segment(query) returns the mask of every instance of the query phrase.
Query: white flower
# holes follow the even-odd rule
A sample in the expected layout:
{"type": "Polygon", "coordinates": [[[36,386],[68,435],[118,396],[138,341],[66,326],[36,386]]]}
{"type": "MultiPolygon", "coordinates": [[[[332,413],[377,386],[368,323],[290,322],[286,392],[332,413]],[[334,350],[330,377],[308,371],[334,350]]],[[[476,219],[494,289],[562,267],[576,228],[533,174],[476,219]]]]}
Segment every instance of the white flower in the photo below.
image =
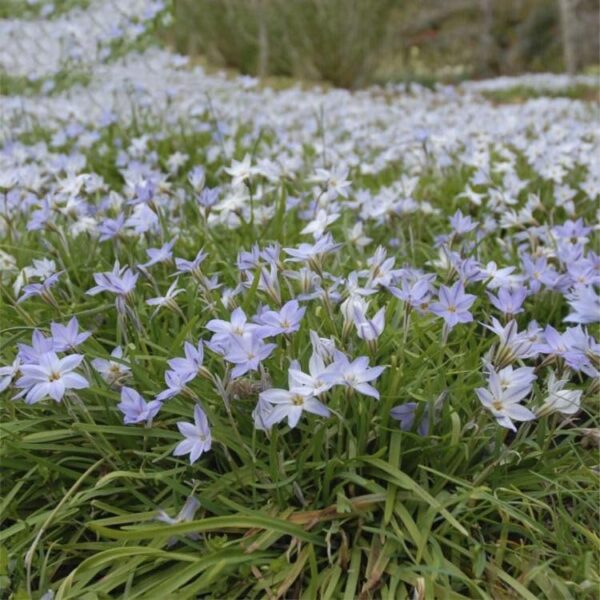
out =
{"type": "Polygon", "coordinates": [[[304,411],[325,417],[328,417],[330,413],[326,406],[314,397],[310,388],[297,387],[290,390],[280,389],[270,389],[263,392],[259,395],[259,399],[273,405],[273,408],[265,418],[265,425],[269,428],[287,418],[289,427],[294,428],[298,423],[301,416],[304,411]]]}
{"type": "Polygon", "coordinates": [[[515,269],[514,266],[502,268],[498,268],[495,262],[492,261],[487,263],[486,267],[481,269],[482,274],[485,274],[489,279],[485,286],[491,289],[495,289],[504,287],[508,287],[512,284],[513,280],[510,276],[515,269]]]}
{"type": "Polygon", "coordinates": [[[179,294],[185,291],[183,288],[176,288],[178,280],[176,280],[168,289],[165,295],[153,298],[147,299],[145,304],[152,306],[156,306],[157,308],[153,314],[153,316],[162,307],[168,307],[173,309],[177,308],[174,298],[179,294]]]}
{"type": "MultiPolygon", "coordinates": [[[[12,275],[17,270],[17,266],[16,259],[11,255],[1,250],[0,251],[0,282],[5,283],[12,275]]],[[[18,290],[15,294],[18,294],[18,290]]]]}
{"type": "Polygon", "coordinates": [[[514,370],[509,367],[498,372],[489,366],[488,389],[478,387],[475,391],[482,405],[489,410],[496,419],[500,426],[516,431],[512,420],[521,421],[535,420],[536,415],[520,403],[531,391],[532,385],[533,369],[526,367],[514,370]]]}
{"type": "MultiPolygon", "coordinates": [[[[129,374],[131,370],[128,366],[120,362],[119,362],[98,358],[91,361],[92,365],[109,385],[117,384],[126,378],[129,374]]],[[[123,349],[118,345],[111,353],[111,357],[123,360],[123,349]]]]}
{"type": "Polygon", "coordinates": [[[232,184],[234,187],[247,180],[255,173],[255,169],[251,165],[251,157],[247,153],[242,161],[233,160],[231,166],[225,169],[225,172],[232,176],[232,184]]]}
{"type": "Polygon", "coordinates": [[[366,341],[374,341],[380,336],[384,329],[385,323],[385,307],[382,307],[375,315],[372,319],[368,319],[365,314],[356,309],[354,322],[357,330],[358,337],[366,341]]]}
{"type": "Polygon", "coordinates": [[[348,242],[359,247],[363,247],[368,245],[373,239],[363,234],[363,223],[358,220],[348,234],[348,242]]]}
{"type": "Polygon", "coordinates": [[[293,361],[289,370],[289,384],[291,389],[300,388],[310,391],[313,396],[318,396],[332,387],[333,383],[328,383],[322,380],[321,375],[326,371],[326,366],[321,356],[317,353],[313,353],[309,361],[309,374],[302,372],[298,361],[293,361]]]}
{"type": "Polygon", "coordinates": [[[189,496],[182,508],[176,517],[170,517],[165,511],[161,510],[156,518],[159,521],[172,525],[180,523],[192,521],[196,512],[200,506],[200,502],[193,496],[189,496]]]}
{"type": "Polygon", "coordinates": [[[98,225],[98,222],[92,217],[84,216],[79,218],[69,226],[70,233],[75,237],[83,233],[87,233],[91,234],[95,236],[98,225]]]}
{"type": "Polygon", "coordinates": [[[557,380],[555,374],[551,371],[547,381],[548,391],[548,396],[544,399],[544,403],[536,410],[537,416],[544,416],[556,412],[566,415],[574,415],[580,410],[582,390],[567,390],[563,388],[568,382],[568,380],[557,380]]]}
{"type": "Polygon", "coordinates": [[[3,170],[0,174],[0,189],[9,189],[17,185],[18,181],[18,177],[15,173],[11,173],[3,170]]]}
{"type": "Polygon", "coordinates": [[[1,392],[8,388],[11,383],[15,377],[19,373],[21,361],[19,357],[16,357],[11,365],[3,367],[0,367],[0,392],[1,392]]]}
{"type": "Polygon", "coordinates": [[[17,296],[25,283],[26,283],[33,278],[38,278],[45,281],[47,279],[56,272],[56,265],[54,261],[50,259],[42,258],[44,259],[33,259],[32,265],[28,266],[21,270],[13,285],[13,291],[15,296],[17,296]]]}
{"type": "Polygon", "coordinates": [[[74,354],[59,358],[55,352],[46,352],[39,357],[38,364],[25,364],[21,366],[22,377],[16,381],[16,386],[25,389],[15,397],[25,396],[26,403],[33,404],[49,396],[59,403],[62,399],[67,389],[81,389],[89,387],[88,381],[82,376],[73,372],[83,359],[82,355],[74,354]]]}
{"type": "Polygon", "coordinates": [[[186,163],[189,158],[190,157],[186,154],[178,151],[169,156],[167,160],[167,165],[170,172],[175,173],[186,163]]]}
{"type": "Polygon", "coordinates": [[[329,225],[337,220],[340,216],[338,213],[328,214],[326,210],[320,209],[315,217],[301,232],[303,234],[314,234],[315,239],[321,237],[329,225]]]}
{"type": "Polygon", "coordinates": [[[347,167],[341,166],[333,170],[316,169],[316,173],[312,180],[313,181],[319,183],[325,188],[328,200],[333,200],[340,196],[347,198],[351,184],[351,181],[347,179],[349,171],[347,167]]]}
{"type": "Polygon", "coordinates": [[[365,300],[358,294],[352,294],[345,300],[341,304],[339,308],[346,324],[353,324],[359,322],[364,319],[364,316],[368,309],[369,302],[365,300]]]}
{"type": "Polygon", "coordinates": [[[42,279],[46,279],[47,278],[56,272],[56,265],[54,260],[44,258],[42,259],[34,259],[31,266],[25,268],[25,272],[28,277],[38,277],[42,279]]]}

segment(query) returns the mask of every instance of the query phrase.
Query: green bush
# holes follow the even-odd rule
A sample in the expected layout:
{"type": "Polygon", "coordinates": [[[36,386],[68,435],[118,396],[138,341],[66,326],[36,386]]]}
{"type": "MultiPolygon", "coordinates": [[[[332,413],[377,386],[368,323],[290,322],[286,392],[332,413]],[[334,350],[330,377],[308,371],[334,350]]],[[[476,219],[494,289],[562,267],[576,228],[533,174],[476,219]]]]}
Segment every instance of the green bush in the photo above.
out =
{"type": "Polygon", "coordinates": [[[355,87],[367,83],[377,67],[388,38],[388,26],[390,13],[393,3],[387,0],[355,0],[351,3],[344,0],[276,0],[277,12],[287,33],[290,49],[296,56],[304,59],[304,64],[297,57],[295,61],[297,69],[307,68],[312,69],[321,78],[342,87],[355,87]]]}
{"type": "Polygon", "coordinates": [[[393,5],[393,0],[247,0],[180,0],[176,5],[174,36],[177,49],[183,52],[201,52],[213,61],[251,75],[289,75],[325,80],[342,87],[354,87],[368,83],[378,63],[388,38],[389,15],[393,5]]]}

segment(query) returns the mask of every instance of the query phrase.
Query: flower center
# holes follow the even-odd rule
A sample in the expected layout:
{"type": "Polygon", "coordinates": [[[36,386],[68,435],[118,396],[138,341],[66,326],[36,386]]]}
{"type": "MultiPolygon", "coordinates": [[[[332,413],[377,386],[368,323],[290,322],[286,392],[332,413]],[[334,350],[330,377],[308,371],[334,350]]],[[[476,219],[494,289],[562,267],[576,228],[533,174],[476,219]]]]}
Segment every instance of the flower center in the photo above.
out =
{"type": "Polygon", "coordinates": [[[296,394],[292,396],[292,403],[296,406],[302,406],[304,403],[304,399],[301,395],[297,394],[296,394]]]}
{"type": "Polygon", "coordinates": [[[501,401],[500,400],[496,400],[492,402],[492,406],[494,409],[499,411],[503,409],[503,405],[501,401]]]}
{"type": "Polygon", "coordinates": [[[449,313],[456,313],[457,311],[457,307],[455,305],[451,304],[452,305],[449,305],[447,309],[449,313]]]}
{"type": "Polygon", "coordinates": [[[55,381],[60,379],[61,377],[60,373],[55,372],[51,372],[49,376],[49,381],[55,381]]]}

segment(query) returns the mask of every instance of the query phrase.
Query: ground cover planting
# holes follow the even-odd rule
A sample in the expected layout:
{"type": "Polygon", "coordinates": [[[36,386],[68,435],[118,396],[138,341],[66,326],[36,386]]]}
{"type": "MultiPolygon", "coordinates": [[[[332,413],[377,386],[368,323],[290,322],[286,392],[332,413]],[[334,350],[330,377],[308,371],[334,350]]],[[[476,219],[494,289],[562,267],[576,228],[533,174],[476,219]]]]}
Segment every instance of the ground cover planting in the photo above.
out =
{"type": "Polygon", "coordinates": [[[559,91],[594,86],[593,78],[530,77],[447,86],[389,85],[353,92],[316,86],[267,87],[253,78],[211,73],[160,46],[153,35],[169,14],[161,2],[142,0],[117,5],[93,0],[64,9],[1,19],[0,36],[11,41],[0,53],[0,258],[0,385],[1,413],[0,588],[4,598],[595,598],[598,591],[598,403],[600,367],[599,133],[597,104],[559,91]],[[520,101],[500,101],[516,87],[520,101]]]}

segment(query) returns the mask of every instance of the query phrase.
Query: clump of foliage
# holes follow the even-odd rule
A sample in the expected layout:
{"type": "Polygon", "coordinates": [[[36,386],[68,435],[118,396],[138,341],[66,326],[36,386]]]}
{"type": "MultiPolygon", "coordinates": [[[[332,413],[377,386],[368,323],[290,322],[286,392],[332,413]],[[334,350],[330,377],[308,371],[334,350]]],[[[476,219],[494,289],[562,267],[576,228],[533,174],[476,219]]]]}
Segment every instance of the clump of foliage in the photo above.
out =
{"type": "Polygon", "coordinates": [[[205,53],[211,61],[233,67],[246,74],[297,76],[325,80],[342,87],[357,87],[369,81],[381,58],[389,40],[389,19],[393,6],[391,0],[359,0],[349,3],[342,0],[262,0],[251,2],[244,0],[200,0],[192,2],[180,2],[175,5],[174,39],[177,48],[184,52],[197,51],[205,53]]]}

